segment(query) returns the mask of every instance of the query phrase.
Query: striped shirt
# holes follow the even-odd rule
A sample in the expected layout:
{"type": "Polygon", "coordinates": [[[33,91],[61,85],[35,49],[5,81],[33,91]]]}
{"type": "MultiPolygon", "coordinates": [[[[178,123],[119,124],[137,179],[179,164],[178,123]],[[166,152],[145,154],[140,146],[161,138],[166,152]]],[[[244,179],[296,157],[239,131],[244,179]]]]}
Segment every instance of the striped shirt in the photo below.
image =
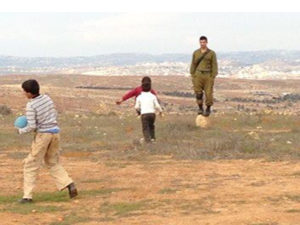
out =
{"type": "Polygon", "coordinates": [[[32,99],[27,103],[26,108],[27,126],[24,128],[19,129],[19,133],[21,134],[33,131],[41,132],[47,132],[53,130],[59,130],[59,126],[58,128],[56,117],[57,119],[57,113],[53,102],[51,98],[47,95],[40,95],[32,99]]]}

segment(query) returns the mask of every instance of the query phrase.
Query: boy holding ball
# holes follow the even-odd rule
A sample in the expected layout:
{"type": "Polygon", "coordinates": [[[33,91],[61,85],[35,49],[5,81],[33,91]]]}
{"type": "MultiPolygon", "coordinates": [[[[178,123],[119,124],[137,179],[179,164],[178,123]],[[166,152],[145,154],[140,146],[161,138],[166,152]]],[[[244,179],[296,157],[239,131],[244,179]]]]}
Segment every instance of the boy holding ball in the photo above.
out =
{"type": "Polygon", "coordinates": [[[39,90],[39,83],[35,80],[27,80],[21,85],[25,95],[29,100],[26,107],[27,126],[23,128],[18,129],[19,134],[22,134],[30,132],[35,132],[34,139],[32,143],[31,151],[24,161],[24,193],[23,198],[18,202],[23,203],[32,203],[32,194],[35,184],[37,174],[39,169],[44,161],[49,170],[51,175],[54,179],[57,187],[60,191],[68,188],[70,199],[78,195],[77,190],[73,181],[68,175],[68,174],[59,162],[59,146],[60,140],[59,129],[56,118],[57,118],[57,113],[53,102],[49,96],[45,95],[40,95],[39,90]]]}

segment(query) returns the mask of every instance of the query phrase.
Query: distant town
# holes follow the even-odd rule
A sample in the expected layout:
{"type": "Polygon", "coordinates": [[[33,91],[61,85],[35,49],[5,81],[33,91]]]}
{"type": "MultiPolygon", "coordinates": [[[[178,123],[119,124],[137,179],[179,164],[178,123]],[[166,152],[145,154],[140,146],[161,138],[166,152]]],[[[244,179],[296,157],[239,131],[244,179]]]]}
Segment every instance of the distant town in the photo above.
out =
{"type": "MultiPolygon", "coordinates": [[[[117,76],[140,75],[149,75],[153,76],[157,75],[164,76],[172,75],[185,76],[189,76],[189,70],[191,55],[185,54],[169,54],[153,55],[149,54],[122,53],[118,54],[114,54],[83,57],[30,57],[0,56],[0,75],[19,74],[76,74],[102,76],[117,76]]],[[[300,51],[274,50],[269,51],[260,51],[217,53],[219,66],[219,76],[223,77],[253,79],[300,79],[300,51]]]]}

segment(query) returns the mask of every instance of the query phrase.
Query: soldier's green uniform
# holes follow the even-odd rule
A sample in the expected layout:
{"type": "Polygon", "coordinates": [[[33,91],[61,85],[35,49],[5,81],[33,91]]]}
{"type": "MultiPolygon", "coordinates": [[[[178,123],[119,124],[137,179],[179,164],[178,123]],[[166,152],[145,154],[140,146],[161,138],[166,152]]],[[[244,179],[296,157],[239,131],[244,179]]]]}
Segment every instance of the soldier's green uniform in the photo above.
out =
{"type": "Polygon", "coordinates": [[[214,80],[218,73],[218,68],[216,55],[214,51],[209,49],[207,49],[208,52],[197,66],[197,64],[198,60],[202,57],[204,53],[201,52],[200,48],[195,51],[194,50],[192,61],[190,68],[190,74],[191,74],[194,91],[195,92],[198,105],[202,105],[203,103],[203,91],[204,91],[206,99],[206,105],[209,106],[213,105],[213,90],[214,80]]]}

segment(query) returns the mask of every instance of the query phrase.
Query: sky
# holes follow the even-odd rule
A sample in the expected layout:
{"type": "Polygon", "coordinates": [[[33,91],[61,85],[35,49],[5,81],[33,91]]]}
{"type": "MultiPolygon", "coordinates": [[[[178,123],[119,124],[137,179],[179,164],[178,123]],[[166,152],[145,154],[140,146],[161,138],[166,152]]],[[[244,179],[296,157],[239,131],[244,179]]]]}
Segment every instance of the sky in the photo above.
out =
{"type": "Polygon", "coordinates": [[[115,53],[148,53],[152,54],[175,53],[183,53],[190,54],[199,47],[198,42],[200,34],[208,37],[209,47],[218,52],[264,50],[277,49],[300,50],[300,13],[182,13],[71,13],[7,13],[1,12],[0,17],[0,55],[22,56],[37,57],[52,56],[56,57],[75,56],[88,56],[115,53]]]}

